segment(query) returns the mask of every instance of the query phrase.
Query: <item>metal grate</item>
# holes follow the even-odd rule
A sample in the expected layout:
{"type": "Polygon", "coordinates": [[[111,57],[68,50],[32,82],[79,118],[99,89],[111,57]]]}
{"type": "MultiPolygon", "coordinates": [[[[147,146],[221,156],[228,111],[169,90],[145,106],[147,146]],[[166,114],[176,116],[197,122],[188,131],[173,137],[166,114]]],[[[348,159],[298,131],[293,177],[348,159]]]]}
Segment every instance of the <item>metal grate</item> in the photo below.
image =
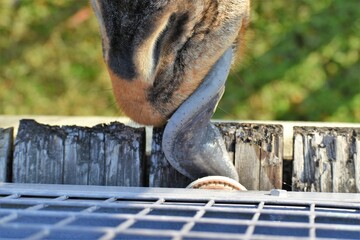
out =
{"type": "Polygon", "coordinates": [[[290,193],[273,196],[266,192],[225,192],[198,190],[106,187],[59,185],[0,184],[0,238],[55,239],[211,239],[311,239],[319,238],[332,239],[360,239],[360,194],[290,193]]]}

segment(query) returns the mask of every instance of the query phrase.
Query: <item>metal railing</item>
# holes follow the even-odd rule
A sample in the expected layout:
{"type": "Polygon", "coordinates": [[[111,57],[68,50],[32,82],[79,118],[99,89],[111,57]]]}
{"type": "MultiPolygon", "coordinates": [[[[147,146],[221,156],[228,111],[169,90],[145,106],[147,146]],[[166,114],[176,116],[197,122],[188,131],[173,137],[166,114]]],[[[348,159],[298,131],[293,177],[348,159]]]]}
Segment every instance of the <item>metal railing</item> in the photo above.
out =
{"type": "Polygon", "coordinates": [[[0,184],[0,238],[55,239],[319,239],[360,239],[360,194],[318,193],[274,192],[228,192],[186,189],[150,188],[135,188],[88,186],[57,185],[15,184],[0,184]]]}

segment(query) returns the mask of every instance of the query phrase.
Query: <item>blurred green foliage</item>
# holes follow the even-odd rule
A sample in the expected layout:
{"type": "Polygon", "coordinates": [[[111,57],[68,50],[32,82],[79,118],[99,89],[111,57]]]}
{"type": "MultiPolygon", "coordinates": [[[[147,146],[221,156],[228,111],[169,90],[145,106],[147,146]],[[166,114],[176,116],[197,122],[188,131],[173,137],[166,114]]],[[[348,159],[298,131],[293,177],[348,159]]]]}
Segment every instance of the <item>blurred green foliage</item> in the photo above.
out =
{"type": "MultiPolygon", "coordinates": [[[[360,122],[360,0],[253,0],[252,22],[247,35],[247,50],[239,66],[235,67],[228,80],[225,94],[216,113],[214,118],[239,119],[332,121],[360,122]]],[[[0,0],[0,114],[99,115],[116,116],[120,114],[114,102],[110,81],[103,63],[97,23],[87,0],[0,0]]]]}

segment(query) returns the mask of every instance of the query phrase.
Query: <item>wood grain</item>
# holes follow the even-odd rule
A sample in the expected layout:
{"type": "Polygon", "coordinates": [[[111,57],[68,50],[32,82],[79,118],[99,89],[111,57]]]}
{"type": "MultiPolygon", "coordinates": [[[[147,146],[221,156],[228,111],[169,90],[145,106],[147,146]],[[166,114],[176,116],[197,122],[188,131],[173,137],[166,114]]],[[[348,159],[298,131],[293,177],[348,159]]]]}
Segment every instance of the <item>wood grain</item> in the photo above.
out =
{"type": "Polygon", "coordinates": [[[22,183],[48,183],[90,185],[138,186],[143,186],[144,179],[145,157],[145,129],[141,128],[131,128],[119,123],[114,122],[108,125],[98,125],[92,128],[73,126],[65,126],[63,127],[40,124],[32,120],[21,120],[18,133],[16,138],[14,151],[13,182],[22,183]]]}
{"type": "Polygon", "coordinates": [[[349,128],[325,128],[303,127],[295,127],[294,156],[292,188],[296,191],[336,192],[359,192],[360,181],[359,176],[359,129],[349,128]]]}
{"type": "Polygon", "coordinates": [[[246,124],[239,124],[236,132],[235,165],[237,168],[240,178],[240,183],[244,185],[249,190],[270,190],[274,188],[281,189],[282,185],[283,139],[283,133],[282,126],[278,125],[246,124]]]}

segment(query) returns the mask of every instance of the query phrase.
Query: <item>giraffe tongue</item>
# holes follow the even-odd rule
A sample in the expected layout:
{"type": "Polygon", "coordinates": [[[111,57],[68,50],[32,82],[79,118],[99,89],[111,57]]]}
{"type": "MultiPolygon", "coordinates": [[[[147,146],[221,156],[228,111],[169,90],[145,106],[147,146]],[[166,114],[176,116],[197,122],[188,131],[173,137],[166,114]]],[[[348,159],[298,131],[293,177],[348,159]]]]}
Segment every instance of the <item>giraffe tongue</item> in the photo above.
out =
{"type": "Polygon", "coordinates": [[[212,68],[203,82],[193,94],[178,108],[169,120],[165,128],[163,136],[163,147],[164,153],[167,159],[174,168],[184,175],[192,179],[213,175],[218,175],[228,177],[238,181],[238,175],[235,168],[232,163],[227,152],[221,135],[218,130],[210,121],[216,107],[224,91],[224,87],[229,71],[232,59],[232,49],[228,49],[212,68]]]}

